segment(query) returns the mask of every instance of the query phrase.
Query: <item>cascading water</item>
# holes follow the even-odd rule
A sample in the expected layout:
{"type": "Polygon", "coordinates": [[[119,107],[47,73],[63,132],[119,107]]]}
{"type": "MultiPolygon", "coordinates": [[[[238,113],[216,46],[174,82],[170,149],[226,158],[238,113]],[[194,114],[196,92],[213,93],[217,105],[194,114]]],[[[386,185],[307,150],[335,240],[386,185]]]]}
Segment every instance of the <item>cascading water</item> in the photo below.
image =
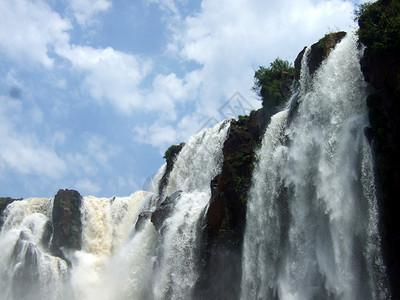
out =
{"type": "Polygon", "coordinates": [[[44,238],[48,221],[51,217],[52,207],[52,199],[42,198],[31,198],[23,201],[17,201],[8,205],[3,216],[4,222],[0,236],[0,279],[0,299],[45,299],[47,298],[58,299],[63,295],[63,281],[67,275],[67,264],[64,260],[52,256],[47,253],[48,246],[44,238]]]}
{"type": "Polygon", "coordinates": [[[163,233],[159,250],[158,272],[155,278],[155,299],[190,299],[198,276],[197,266],[199,235],[201,220],[211,196],[210,182],[220,172],[223,161],[222,149],[230,124],[227,120],[214,127],[203,131],[190,138],[180,153],[175,163],[169,178],[169,182],[166,188],[166,194],[170,195],[179,190],[183,191],[176,200],[174,211],[170,218],[166,219],[162,229],[163,233]]]}
{"type": "MultiPolygon", "coordinates": [[[[305,51],[298,91],[286,108],[272,117],[257,155],[257,162],[248,196],[245,234],[243,244],[241,299],[385,299],[389,297],[377,226],[378,221],[371,151],[363,133],[368,122],[365,104],[366,87],[359,65],[360,52],[354,34],[347,34],[312,77],[308,72],[307,59],[310,49],[305,51]]],[[[57,299],[109,300],[122,299],[191,299],[199,276],[199,259],[204,257],[202,227],[211,196],[210,182],[221,172],[223,160],[223,148],[230,126],[230,121],[224,121],[191,137],[176,157],[173,168],[168,175],[166,164],[162,166],[151,184],[152,192],[137,192],[128,197],[98,198],[90,196],[82,198],[80,210],[82,227],[81,250],[59,249],[68,261],[52,255],[53,199],[33,198],[14,202],[8,205],[2,216],[3,223],[0,235],[0,300],[57,299]]]]}
{"type": "MultiPolygon", "coordinates": [[[[53,199],[43,199],[35,198],[12,202],[3,214],[4,223],[0,237],[1,252],[0,257],[0,299],[18,300],[23,299],[81,299],[85,300],[120,299],[190,299],[197,277],[197,265],[200,225],[211,196],[210,182],[220,171],[223,160],[222,149],[230,125],[230,121],[225,121],[212,128],[206,129],[191,137],[177,157],[166,187],[163,194],[168,196],[174,193],[179,195],[172,204],[174,208],[163,222],[158,232],[149,218],[144,218],[140,226],[136,226],[140,214],[151,214],[163,199],[157,200],[158,182],[153,183],[153,193],[140,191],[128,197],[98,198],[91,196],[83,197],[81,206],[82,238],[82,250],[63,249],[65,257],[70,261],[71,267],[62,259],[51,255],[50,250],[51,237],[44,238],[49,231],[45,231],[51,225],[53,206],[53,199]]],[[[160,181],[166,169],[163,165],[154,180],[160,181]]]]}
{"type": "MultiPolygon", "coordinates": [[[[253,175],[253,182],[249,195],[242,265],[242,299],[384,299],[388,297],[380,248],[380,241],[377,228],[377,213],[370,148],[364,136],[364,129],[368,124],[366,104],[366,86],[359,65],[360,52],[355,35],[349,33],[336,47],[311,79],[303,65],[300,91],[297,97],[298,109],[288,120],[289,108],[273,116],[264,136],[262,146],[257,155],[258,162],[253,175]]],[[[307,59],[307,50],[302,60],[307,59]]]]}

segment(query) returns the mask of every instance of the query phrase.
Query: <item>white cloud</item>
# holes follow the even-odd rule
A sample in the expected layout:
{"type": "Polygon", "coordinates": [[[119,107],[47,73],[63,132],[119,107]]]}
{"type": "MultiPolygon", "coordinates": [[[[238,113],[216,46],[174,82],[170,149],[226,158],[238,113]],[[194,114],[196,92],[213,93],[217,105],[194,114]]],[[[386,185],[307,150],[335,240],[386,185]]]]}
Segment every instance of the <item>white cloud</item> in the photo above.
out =
{"type": "Polygon", "coordinates": [[[105,0],[69,0],[69,3],[75,17],[79,25],[85,27],[93,23],[94,18],[98,13],[106,11],[112,6],[112,2],[105,0]]]}
{"type": "Polygon", "coordinates": [[[41,176],[53,177],[57,178],[63,175],[66,170],[66,163],[59,157],[51,146],[47,146],[40,142],[34,132],[26,132],[15,129],[17,124],[21,125],[25,122],[29,122],[29,118],[22,117],[22,104],[20,101],[10,97],[0,97],[0,139],[2,142],[0,149],[0,164],[2,172],[12,172],[16,171],[24,175],[33,174],[41,176]]]}
{"type": "MultiPolygon", "coordinates": [[[[254,0],[222,1],[202,0],[201,11],[184,19],[176,18],[168,20],[168,25],[173,31],[173,36],[166,48],[166,55],[177,55],[179,62],[196,62],[200,66],[180,78],[173,74],[156,76],[153,85],[153,93],[167,111],[190,97],[195,101],[196,111],[182,118],[174,127],[169,126],[177,112],[173,110],[170,119],[157,120],[157,124],[136,126],[137,140],[163,149],[170,144],[186,138],[189,133],[193,134],[207,117],[218,120],[218,111],[225,102],[238,91],[254,107],[260,106],[252,90],[254,70],[260,65],[267,65],[278,56],[292,62],[305,45],[315,42],[331,29],[349,29],[353,24],[352,14],[354,6],[350,1],[334,0],[325,1],[305,0],[262,1],[254,0]]],[[[179,13],[173,0],[151,0],[163,9],[179,13]]]]}
{"type": "Polygon", "coordinates": [[[33,1],[21,0],[2,0],[0,3],[0,50],[10,58],[23,63],[38,63],[48,68],[52,67],[54,63],[52,56],[54,47],[64,45],[68,42],[69,38],[67,31],[72,28],[69,21],[63,19],[56,13],[44,2],[40,0],[33,1]]]}
{"type": "Polygon", "coordinates": [[[176,141],[178,133],[175,128],[162,122],[156,122],[151,125],[136,126],[134,129],[134,138],[136,142],[149,144],[155,147],[159,147],[161,151],[176,141]]]}
{"type": "Polygon", "coordinates": [[[277,2],[252,0],[231,1],[225,0],[219,1],[203,0],[200,13],[188,17],[179,24],[170,24],[174,29],[174,38],[166,48],[168,53],[175,51],[184,61],[194,61],[202,66],[197,69],[197,85],[201,106],[200,110],[205,108],[211,111],[216,111],[222,103],[238,90],[248,99],[253,96],[250,90],[255,69],[260,65],[267,65],[278,56],[284,59],[288,59],[292,62],[305,45],[315,42],[330,29],[349,29],[353,22],[352,17],[353,5],[350,1],[333,0],[329,1],[295,0],[286,0],[277,2]]]}
{"type": "Polygon", "coordinates": [[[139,85],[150,72],[152,66],[150,61],[146,59],[142,59],[135,56],[121,52],[109,47],[104,49],[102,48],[97,49],[86,46],[73,45],[70,47],[57,49],[57,53],[71,62],[76,69],[86,73],[85,84],[89,90],[92,97],[99,100],[105,100],[109,101],[117,107],[121,112],[130,113],[132,109],[141,107],[146,108],[152,105],[144,101],[139,85]]]}

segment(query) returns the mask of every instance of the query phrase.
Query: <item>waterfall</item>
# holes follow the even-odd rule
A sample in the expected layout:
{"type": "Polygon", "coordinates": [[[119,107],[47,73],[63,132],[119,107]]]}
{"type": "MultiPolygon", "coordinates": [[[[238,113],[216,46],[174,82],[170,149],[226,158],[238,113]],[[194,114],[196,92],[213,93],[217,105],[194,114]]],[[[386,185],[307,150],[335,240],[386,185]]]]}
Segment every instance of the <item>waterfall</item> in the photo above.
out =
{"type": "Polygon", "coordinates": [[[213,178],[220,173],[223,161],[223,144],[226,138],[230,123],[229,121],[225,121],[209,129],[204,130],[191,137],[179,154],[175,162],[174,167],[170,175],[166,193],[168,195],[180,190],[181,192],[176,201],[173,213],[163,224],[161,242],[159,252],[158,271],[155,278],[155,299],[190,299],[198,276],[197,266],[200,226],[205,209],[209,202],[211,195],[210,183],[213,178]]]}
{"type": "MultiPolygon", "coordinates": [[[[331,299],[390,299],[378,232],[378,212],[370,145],[364,136],[364,128],[368,126],[366,103],[367,87],[358,63],[362,53],[355,34],[350,33],[336,47],[313,75],[308,70],[309,47],[304,52],[300,78],[296,92],[283,109],[272,117],[263,137],[261,147],[256,150],[256,161],[247,197],[246,226],[243,241],[242,260],[238,254],[231,263],[242,265],[241,299],[331,299]]],[[[0,300],[64,300],[191,299],[201,297],[193,294],[206,273],[203,267],[212,260],[206,248],[214,242],[204,239],[207,232],[207,213],[211,197],[211,182],[221,171],[224,161],[224,145],[231,127],[231,121],[227,120],[201,131],[188,140],[174,159],[161,167],[149,186],[150,192],[138,191],[127,197],[100,198],[92,196],[80,197],[76,191],[68,197],[32,198],[11,202],[3,212],[0,236],[0,300]],[[72,214],[72,206],[76,217],[68,228],[58,215],[72,214]],[[77,244],[70,250],[65,242],[69,238],[77,244]],[[76,237],[81,230],[81,244],[76,237]],[[69,234],[63,231],[74,231],[75,235],[69,234]]],[[[223,248],[214,247],[212,251],[229,251],[230,241],[223,248]]],[[[244,216],[244,200],[241,204],[241,216],[244,216]]],[[[225,287],[236,282],[223,282],[225,287]]],[[[216,283],[213,291],[221,287],[216,283]]],[[[226,280],[222,273],[221,282],[226,280]]]]}
{"type": "Polygon", "coordinates": [[[71,265],[62,259],[54,256],[50,252],[53,202],[53,198],[32,198],[14,202],[8,205],[3,215],[4,222],[0,236],[0,245],[2,250],[0,256],[0,299],[61,299],[105,300],[118,299],[190,299],[198,276],[197,266],[199,254],[200,228],[211,195],[210,181],[220,172],[223,160],[222,148],[230,126],[230,121],[224,121],[212,128],[205,129],[190,138],[177,157],[164,193],[168,196],[175,193],[173,208],[164,219],[158,231],[148,217],[142,217],[152,213],[164,199],[158,200],[159,182],[166,170],[165,165],[161,167],[152,184],[152,192],[139,191],[128,197],[99,198],[91,196],[83,197],[80,209],[82,226],[82,250],[61,249],[71,265]],[[142,216],[141,225],[136,226],[142,216]]]}
{"type": "Polygon", "coordinates": [[[45,238],[52,210],[52,199],[48,198],[30,198],[23,201],[16,201],[8,205],[3,215],[4,222],[0,236],[0,279],[0,299],[60,299],[63,294],[63,281],[67,275],[67,264],[64,260],[52,256],[47,253],[48,243],[45,238]]]}
{"type": "MultiPolygon", "coordinates": [[[[253,175],[254,180],[249,195],[242,265],[242,299],[387,299],[387,294],[377,226],[378,220],[370,148],[363,133],[368,124],[366,104],[366,86],[358,63],[361,55],[355,35],[349,33],[334,49],[315,74],[311,77],[303,65],[300,90],[298,96],[298,110],[289,122],[287,118],[288,109],[273,116],[264,136],[261,149],[257,153],[258,162],[253,175]]],[[[306,50],[303,60],[308,59],[306,50]]]]}

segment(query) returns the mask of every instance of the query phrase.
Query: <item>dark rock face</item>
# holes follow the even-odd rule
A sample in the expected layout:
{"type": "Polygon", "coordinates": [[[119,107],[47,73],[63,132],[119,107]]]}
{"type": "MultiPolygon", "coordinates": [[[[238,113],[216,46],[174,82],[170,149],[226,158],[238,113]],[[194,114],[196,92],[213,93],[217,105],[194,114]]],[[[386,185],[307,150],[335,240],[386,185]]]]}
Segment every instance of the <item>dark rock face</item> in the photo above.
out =
{"type": "Polygon", "coordinates": [[[158,232],[161,228],[165,220],[169,217],[175,206],[176,201],[180,196],[182,192],[180,189],[169,196],[168,195],[165,199],[157,209],[152,213],[151,217],[151,221],[154,225],[158,232]]]}
{"type": "Polygon", "coordinates": [[[3,213],[7,206],[11,203],[15,201],[23,200],[21,199],[23,198],[19,199],[15,199],[8,197],[0,197],[0,229],[2,226],[4,221],[3,218],[3,213]]]}
{"type": "MultiPolygon", "coordinates": [[[[342,31],[340,32],[332,33],[325,35],[325,37],[321,39],[316,43],[311,46],[311,50],[308,59],[308,63],[307,63],[309,70],[310,75],[314,74],[315,72],[320,66],[323,60],[328,56],[331,51],[336,45],[338,43],[345,37],[346,33],[342,31]]],[[[301,62],[306,48],[304,48],[297,57],[295,61],[295,71],[296,69],[295,76],[296,80],[299,80],[300,76],[301,68],[301,62]]]]}
{"type": "Polygon", "coordinates": [[[374,89],[367,99],[367,104],[369,111],[370,128],[365,131],[374,152],[377,195],[380,218],[379,231],[380,229],[384,261],[387,268],[389,283],[393,299],[400,299],[400,261],[399,257],[400,249],[400,204],[399,200],[400,190],[400,54],[400,46],[399,42],[400,26],[398,19],[400,8],[398,1],[388,0],[381,0],[368,5],[358,20],[359,26],[358,32],[361,41],[367,47],[361,60],[361,68],[365,78],[374,89]]]}
{"type": "Polygon", "coordinates": [[[258,112],[254,111],[248,117],[239,117],[239,121],[232,121],[229,134],[224,144],[223,152],[224,158],[221,174],[215,177],[211,183],[212,196],[207,214],[203,240],[202,251],[203,255],[202,259],[203,263],[201,275],[196,287],[195,296],[200,299],[237,299],[240,294],[241,266],[241,260],[243,237],[245,225],[247,193],[250,183],[255,158],[254,153],[256,146],[260,144],[263,131],[267,122],[263,117],[264,112],[261,108],[258,112]]]}
{"type": "Polygon", "coordinates": [[[64,190],[60,189],[54,198],[52,224],[53,222],[53,237],[50,249],[53,255],[60,257],[68,262],[63,253],[62,248],[81,250],[81,239],[82,231],[81,214],[80,210],[82,199],[81,195],[76,190],[64,190]]]}
{"type": "Polygon", "coordinates": [[[367,100],[371,130],[369,130],[369,137],[374,153],[377,178],[378,195],[378,199],[380,214],[380,228],[385,262],[387,267],[392,294],[393,299],[400,299],[400,262],[399,258],[400,248],[400,203],[398,200],[400,193],[400,55],[399,57],[400,49],[396,49],[382,53],[373,53],[367,49],[361,62],[362,70],[366,79],[375,89],[374,93],[369,96],[367,100]]]}
{"type": "Polygon", "coordinates": [[[164,174],[160,181],[159,186],[158,194],[161,200],[163,198],[163,194],[164,190],[168,183],[169,176],[173,168],[175,160],[177,156],[184,146],[184,143],[182,143],[178,145],[172,145],[165,153],[164,157],[166,160],[167,166],[164,174]]]}
{"type": "Polygon", "coordinates": [[[138,231],[142,230],[144,226],[144,222],[150,218],[151,218],[152,212],[150,211],[144,211],[139,214],[137,220],[135,224],[135,230],[138,231]]]}

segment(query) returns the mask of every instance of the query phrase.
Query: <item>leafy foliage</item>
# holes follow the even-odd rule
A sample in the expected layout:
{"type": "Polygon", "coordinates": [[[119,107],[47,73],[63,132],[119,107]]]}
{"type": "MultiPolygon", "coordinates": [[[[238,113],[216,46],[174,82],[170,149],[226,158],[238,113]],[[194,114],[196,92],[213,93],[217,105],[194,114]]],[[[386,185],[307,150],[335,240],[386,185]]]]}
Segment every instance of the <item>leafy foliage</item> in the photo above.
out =
{"type": "Polygon", "coordinates": [[[397,0],[390,0],[382,1],[375,2],[369,2],[361,4],[355,12],[359,27],[358,34],[361,42],[374,52],[382,52],[386,50],[394,49],[400,47],[400,2],[397,0]]]}
{"type": "Polygon", "coordinates": [[[283,60],[278,57],[271,63],[269,67],[260,66],[258,70],[255,72],[254,79],[254,85],[252,89],[254,91],[260,96],[262,97],[263,105],[268,101],[272,101],[276,103],[280,102],[284,99],[284,95],[282,93],[282,86],[289,77],[294,76],[295,70],[291,64],[287,61],[283,60]]]}
{"type": "Polygon", "coordinates": [[[168,161],[172,161],[175,157],[180,151],[185,144],[184,142],[183,142],[178,145],[173,145],[168,148],[165,153],[163,157],[165,159],[166,159],[168,163],[168,161]]]}

